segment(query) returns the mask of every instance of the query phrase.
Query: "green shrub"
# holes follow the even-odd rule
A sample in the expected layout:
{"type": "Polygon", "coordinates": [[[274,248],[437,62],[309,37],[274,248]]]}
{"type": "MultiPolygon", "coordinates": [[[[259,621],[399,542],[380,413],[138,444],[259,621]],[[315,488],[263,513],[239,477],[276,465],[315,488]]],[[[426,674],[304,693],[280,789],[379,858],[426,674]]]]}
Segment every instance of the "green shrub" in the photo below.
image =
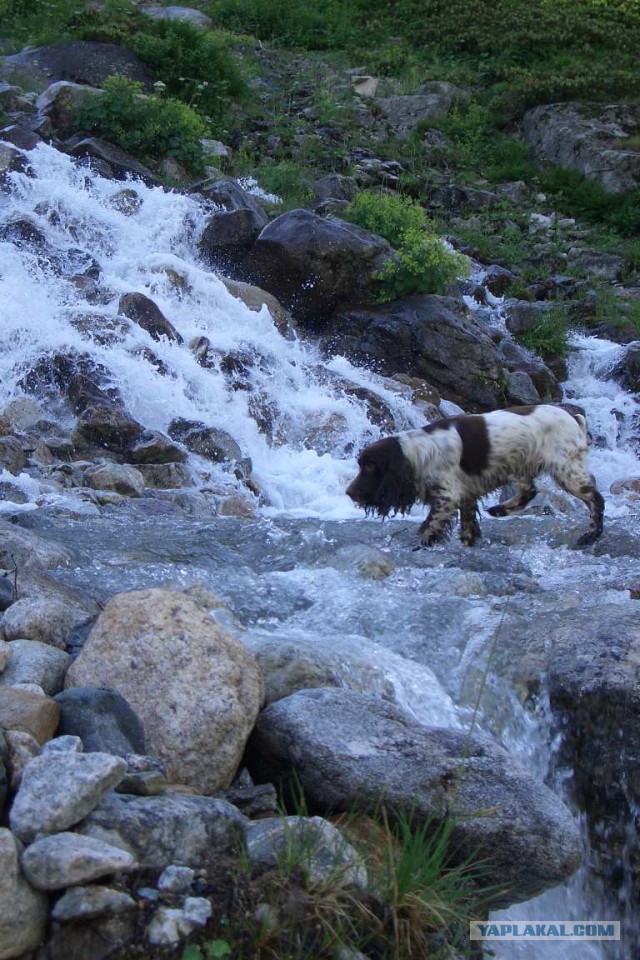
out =
{"type": "Polygon", "coordinates": [[[203,164],[203,152],[200,140],[206,133],[206,126],[198,114],[188,106],[172,98],[165,99],[157,95],[142,96],[140,84],[120,76],[114,76],[105,81],[102,95],[97,95],[87,102],[79,112],[78,121],[82,128],[96,133],[147,164],[163,157],[174,157],[194,172],[199,172],[203,164]]]}
{"type": "Polygon", "coordinates": [[[428,222],[424,210],[416,200],[395,195],[379,194],[372,191],[364,191],[356,197],[345,213],[347,219],[387,239],[396,249],[395,255],[387,260],[374,278],[381,282],[380,300],[387,301],[415,294],[443,294],[457,278],[468,275],[469,265],[467,258],[448,248],[428,222]]]}
{"type": "Polygon", "coordinates": [[[345,214],[346,219],[384,238],[394,246],[398,246],[402,241],[405,233],[409,230],[422,230],[426,225],[426,214],[419,202],[413,199],[390,194],[383,194],[366,190],[359,193],[353,200],[345,214]]]}
{"type": "Polygon", "coordinates": [[[517,338],[519,342],[533,352],[543,357],[548,356],[565,356],[568,350],[568,342],[570,329],[565,310],[562,304],[557,304],[531,329],[520,334],[517,338]]]}
{"type": "Polygon", "coordinates": [[[188,103],[213,120],[219,120],[225,113],[231,99],[241,99],[245,93],[245,85],[239,70],[228,50],[228,39],[222,35],[197,29],[187,23],[165,20],[153,21],[151,27],[131,38],[130,47],[153,71],[166,85],[167,93],[188,103]]]}

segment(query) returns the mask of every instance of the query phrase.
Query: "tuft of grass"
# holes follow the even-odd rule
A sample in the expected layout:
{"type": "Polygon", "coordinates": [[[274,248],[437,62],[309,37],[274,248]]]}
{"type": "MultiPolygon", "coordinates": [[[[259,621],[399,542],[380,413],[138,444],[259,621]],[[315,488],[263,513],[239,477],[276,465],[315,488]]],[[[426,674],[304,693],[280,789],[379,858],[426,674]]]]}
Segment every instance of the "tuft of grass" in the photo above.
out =
{"type": "Polygon", "coordinates": [[[580,172],[569,168],[551,167],[540,174],[541,185],[544,191],[552,195],[554,202],[560,209],[582,217],[588,221],[610,227],[628,237],[636,237],[640,231],[640,189],[636,189],[632,194],[616,195],[606,191],[597,183],[588,179],[580,172]]]}

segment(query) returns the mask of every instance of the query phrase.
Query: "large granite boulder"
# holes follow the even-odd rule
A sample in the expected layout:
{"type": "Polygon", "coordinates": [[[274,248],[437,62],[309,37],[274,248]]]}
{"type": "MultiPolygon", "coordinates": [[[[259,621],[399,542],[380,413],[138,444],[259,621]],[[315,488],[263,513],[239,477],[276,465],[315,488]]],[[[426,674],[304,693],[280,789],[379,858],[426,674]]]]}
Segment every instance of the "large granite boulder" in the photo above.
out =
{"type": "Polygon", "coordinates": [[[582,844],[576,823],[560,799],[486,735],[420,725],[405,710],[376,698],[347,690],[321,689],[302,691],[270,705],[261,713],[249,746],[248,765],[257,782],[274,781],[292,796],[300,787],[311,810],[321,813],[360,810],[374,811],[382,803],[390,817],[408,817],[435,824],[448,817],[452,820],[451,848],[453,857],[478,861],[478,876],[495,887],[493,898],[496,905],[526,900],[570,877],[582,860],[582,844]]]}
{"type": "Polygon", "coordinates": [[[142,722],[148,751],[166,761],[169,780],[193,785],[206,793],[228,786],[235,774],[263,697],[261,673],[252,654],[234,637],[216,623],[205,610],[185,595],[173,590],[153,589],[119,594],[109,602],[95,624],[81,652],[67,673],[66,687],[87,685],[109,687],[123,695],[142,722]]]}

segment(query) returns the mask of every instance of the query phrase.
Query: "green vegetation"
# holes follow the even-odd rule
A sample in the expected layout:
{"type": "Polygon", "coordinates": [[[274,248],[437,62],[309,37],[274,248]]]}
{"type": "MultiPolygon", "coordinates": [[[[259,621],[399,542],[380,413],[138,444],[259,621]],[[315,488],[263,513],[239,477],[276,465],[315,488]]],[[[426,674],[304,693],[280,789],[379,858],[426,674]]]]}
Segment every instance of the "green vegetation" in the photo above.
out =
{"type": "Polygon", "coordinates": [[[543,189],[552,195],[555,202],[560,209],[583,218],[589,221],[611,227],[622,234],[628,236],[640,234],[640,188],[629,195],[618,195],[607,192],[599,184],[587,179],[580,172],[566,168],[553,167],[543,172],[540,178],[543,189]]]}
{"type": "Polygon", "coordinates": [[[568,349],[568,342],[571,325],[569,323],[564,305],[559,302],[553,304],[541,320],[532,328],[521,334],[517,338],[522,345],[543,357],[565,356],[568,349]]]}
{"type": "Polygon", "coordinates": [[[469,273],[469,265],[467,259],[449,248],[428,222],[424,211],[418,202],[410,198],[364,190],[351,203],[345,214],[347,219],[387,239],[396,249],[396,254],[387,260],[377,275],[377,279],[381,281],[380,300],[391,300],[414,294],[443,294],[456,279],[469,273]]]}
{"type": "MultiPolygon", "coordinates": [[[[396,251],[379,272],[381,299],[425,292],[442,292],[465,271],[465,261],[441,240],[447,233],[472,256],[509,267],[518,274],[511,293],[525,299],[537,295],[529,285],[544,276],[573,272],[595,292],[595,324],[635,324],[635,303],[606,295],[605,285],[566,257],[567,243],[624,256],[624,281],[633,280],[640,269],[640,189],[627,196],[611,195],[576,171],[535,165],[514,121],[531,105],[563,99],[636,100],[640,94],[637,51],[640,47],[640,0],[496,0],[489,14],[483,0],[323,0],[308,6],[293,0],[208,0],[198,5],[212,17],[216,29],[202,31],[186,23],[148,18],[133,0],[0,0],[3,34],[14,48],[76,38],[124,44],[143,60],[163,86],[145,100],[126,81],[111,78],[102,97],[82,114],[86,126],[148,163],[172,155],[197,175],[204,168],[199,138],[213,135],[234,148],[229,175],[253,175],[264,189],[283,198],[278,211],[312,203],[313,181],[326,172],[356,173],[360,154],[398,161],[397,175],[373,177],[345,216],[388,239],[396,251]],[[417,93],[428,80],[446,80],[464,87],[469,97],[444,118],[423,122],[410,139],[385,135],[381,122],[371,131],[370,118],[345,81],[345,71],[356,66],[382,79],[381,95],[417,93]],[[530,212],[579,218],[574,230],[532,229],[530,212]],[[516,180],[526,185],[510,200],[495,186],[516,180]],[[432,211],[438,223],[426,221],[424,207],[432,211]],[[248,77],[261,78],[249,94],[248,77]]],[[[566,344],[566,321],[555,308],[543,324],[528,334],[528,346],[543,353],[566,344]]],[[[585,323],[588,310],[574,312],[585,323]]],[[[635,150],[637,138],[622,142],[635,150]]]]}
{"type": "Polygon", "coordinates": [[[634,0],[496,0],[489,12],[483,0],[397,0],[393,3],[366,0],[319,0],[313,5],[302,5],[293,0],[209,0],[208,11],[222,25],[240,32],[251,32],[263,41],[312,50],[344,49],[367,60],[367,67],[391,75],[437,59],[440,79],[468,82],[471,75],[492,101],[508,111],[520,110],[537,103],[580,97],[632,97],[640,91],[640,77],[637,71],[637,51],[640,46],[640,8],[634,0]],[[389,37],[399,38],[392,44],[389,37]]]}
{"type": "Polygon", "coordinates": [[[79,122],[84,129],[94,132],[146,163],[152,163],[159,157],[174,157],[194,172],[200,172],[203,164],[203,149],[200,141],[207,131],[204,122],[193,109],[177,100],[156,95],[143,96],[141,84],[114,75],[105,82],[102,95],[97,95],[90,99],[80,111],[79,122]]]}
{"type": "Polygon", "coordinates": [[[464,945],[470,919],[481,915],[492,890],[478,888],[479,873],[470,862],[455,866],[450,863],[451,824],[414,823],[408,813],[391,823],[382,809],[377,819],[355,814],[342,817],[338,826],[344,838],[356,851],[367,872],[359,884],[348,883],[343,850],[337,847],[333,855],[325,842],[318,839],[311,821],[306,829],[295,829],[284,819],[282,843],[271,868],[256,870],[242,857],[236,871],[234,894],[226,913],[215,916],[216,927],[206,940],[186,946],[180,960],[211,960],[228,957],[240,960],[334,960],[340,951],[362,951],[381,960],[411,960],[452,956],[452,945],[464,945]]]}

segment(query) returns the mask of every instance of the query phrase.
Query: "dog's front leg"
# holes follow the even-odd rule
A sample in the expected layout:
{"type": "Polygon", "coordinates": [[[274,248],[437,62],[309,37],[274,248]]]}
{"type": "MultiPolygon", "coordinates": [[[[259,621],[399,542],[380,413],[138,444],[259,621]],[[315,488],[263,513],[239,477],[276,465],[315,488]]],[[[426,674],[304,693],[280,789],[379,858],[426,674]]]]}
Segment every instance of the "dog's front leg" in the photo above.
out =
{"type": "Polygon", "coordinates": [[[430,546],[445,539],[458,507],[458,502],[443,495],[433,501],[428,517],[419,528],[421,544],[425,546],[430,546]]]}

